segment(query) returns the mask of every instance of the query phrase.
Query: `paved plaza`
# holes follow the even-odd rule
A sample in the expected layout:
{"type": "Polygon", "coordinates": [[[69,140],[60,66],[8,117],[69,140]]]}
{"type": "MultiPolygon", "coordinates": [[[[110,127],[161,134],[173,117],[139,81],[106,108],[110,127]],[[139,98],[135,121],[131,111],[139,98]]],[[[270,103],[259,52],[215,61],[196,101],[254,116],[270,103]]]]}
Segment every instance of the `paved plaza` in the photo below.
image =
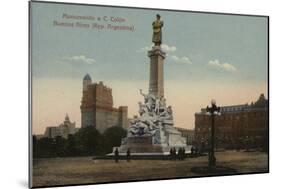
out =
{"type": "MultiPolygon", "coordinates": [[[[206,166],[208,164],[207,155],[194,158],[187,158],[181,161],[179,160],[132,160],[128,163],[125,159],[118,162],[120,163],[115,163],[114,160],[92,160],[92,157],[55,158],[43,159],[38,159],[33,161],[34,166],[33,169],[33,187],[46,185],[50,186],[59,185],[64,185],[92,183],[117,182],[124,181],[149,180],[165,178],[194,177],[208,175],[208,173],[204,174],[199,174],[192,171],[194,167],[206,166]]],[[[237,171],[237,173],[266,172],[268,171],[268,154],[261,152],[225,151],[216,153],[217,161],[218,166],[228,167],[237,171]]]]}

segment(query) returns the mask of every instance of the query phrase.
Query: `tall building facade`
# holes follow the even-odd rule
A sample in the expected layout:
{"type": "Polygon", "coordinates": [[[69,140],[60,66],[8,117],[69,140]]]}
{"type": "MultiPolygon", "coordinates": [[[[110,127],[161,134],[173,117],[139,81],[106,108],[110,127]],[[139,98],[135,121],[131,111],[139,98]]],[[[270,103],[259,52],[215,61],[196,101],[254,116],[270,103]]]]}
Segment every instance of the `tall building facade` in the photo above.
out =
{"type": "Polygon", "coordinates": [[[102,133],[108,128],[114,126],[120,126],[127,130],[128,124],[128,110],[127,106],[119,106],[118,108],[114,108],[113,105],[112,89],[104,85],[101,81],[98,83],[93,83],[89,74],[86,74],[83,80],[83,94],[80,107],[81,111],[81,127],[94,127],[102,133]]]}
{"type": "MultiPolygon", "coordinates": [[[[268,139],[268,101],[262,93],[259,98],[255,103],[238,105],[229,106],[225,106],[221,107],[221,116],[215,116],[215,125],[216,147],[221,148],[239,148],[251,145],[251,147],[263,147],[267,145],[268,139]]],[[[195,113],[195,141],[198,146],[207,146],[210,136],[211,119],[209,115],[206,114],[206,110],[204,107],[199,113],[195,113]]]]}

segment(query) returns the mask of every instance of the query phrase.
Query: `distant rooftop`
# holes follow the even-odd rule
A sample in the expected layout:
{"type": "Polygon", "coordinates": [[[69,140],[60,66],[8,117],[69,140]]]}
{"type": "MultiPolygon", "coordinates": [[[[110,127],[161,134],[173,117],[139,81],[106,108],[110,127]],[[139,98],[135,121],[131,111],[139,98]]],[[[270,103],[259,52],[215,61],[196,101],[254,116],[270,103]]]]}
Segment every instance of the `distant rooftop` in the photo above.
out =
{"type": "Polygon", "coordinates": [[[90,80],[91,82],[91,78],[89,74],[86,74],[83,79],[84,80],[90,80]]]}
{"type": "MultiPolygon", "coordinates": [[[[253,102],[249,105],[248,103],[239,105],[221,106],[220,105],[221,111],[222,113],[233,112],[239,112],[253,109],[268,108],[268,101],[265,97],[264,94],[261,94],[258,100],[254,103],[253,102]]],[[[200,113],[206,113],[206,108],[202,108],[200,113]]]]}

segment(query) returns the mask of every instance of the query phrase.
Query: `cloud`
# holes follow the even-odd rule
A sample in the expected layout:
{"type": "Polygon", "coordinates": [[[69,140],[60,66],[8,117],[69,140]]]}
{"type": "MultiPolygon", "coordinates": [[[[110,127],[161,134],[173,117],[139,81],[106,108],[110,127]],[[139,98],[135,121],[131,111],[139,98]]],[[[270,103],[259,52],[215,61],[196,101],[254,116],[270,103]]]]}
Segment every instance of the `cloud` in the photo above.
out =
{"type": "Polygon", "coordinates": [[[166,44],[162,44],[161,46],[164,51],[169,52],[174,52],[178,49],[174,46],[170,46],[166,44]]]}
{"type": "Polygon", "coordinates": [[[94,64],[96,62],[93,58],[89,58],[83,55],[77,55],[79,56],[64,57],[63,56],[63,60],[70,61],[70,62],[79,63],[87,64],[91,65],[89,64],[94,64]]]}
{"type": "Polygon", "coordinates": [[[211,60],[208,62],[208,66],[212,68],[229,72],[235,72],[237,71],[236,67],[235,67],[232,65],[228,63],[222,63],[217,59],[213,60],[211,60]]]}
{"type": "Polygon", "coordinates": [[[172,58],[171,59],[175,61],[176,63],[187,64],[192,64],[191,60],[187,57],[183,56],[184,57],[179,57],[174,55],[170,57],[172,58]]]}
{"type": "MultiPolygon", "coordinates": [[[[166,44],[162,44],[161,47],[164,52],[166,52],[166,56],[171,57],[172,60],[177,63],[184,64],[192,64],[191,60],[187,57],[185,56],[181,57],[175,56],[177,55],[172,55],[170,54],[174,54],[175,51],[177,51],[177,47],[174,46],[170,46],[166,44]]],[[[152,50],[153,44],[149,45],[151,46],[147,46],[140,48],[142,49],[137,50],[137,52],[146,52],[150,50],[152,50]]]]}
{"type": "Polygon", "coordinates": [[[150,50],[151,50],[153,45],[149,46],[147,46],[140,48],[142,49],[137,50],[137,52],[146,52],[150,50]]]}
{"type": "MultiPolygon", "coordinates": [[[[163,50],[164,51],[168,53],[174,52],[178,49],[174,46],[170,46],[166,44],[162,44],[161,47],[163,50]]],[[[146,46],[141,48],[142,49],[137,50],[137,52],[146,52],[152,49],[153,45],[152,43],[150,46],[146,46]]]]}

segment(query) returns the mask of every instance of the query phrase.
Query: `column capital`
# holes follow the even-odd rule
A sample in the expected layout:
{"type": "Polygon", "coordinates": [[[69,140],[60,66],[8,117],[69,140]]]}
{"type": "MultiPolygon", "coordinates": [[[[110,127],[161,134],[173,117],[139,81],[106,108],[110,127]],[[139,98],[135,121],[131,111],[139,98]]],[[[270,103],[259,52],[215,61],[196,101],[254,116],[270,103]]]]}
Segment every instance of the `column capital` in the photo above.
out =
{"type": "Polygon", "coordinates": [[[148,52],[148,57],[157,56],[161,56],[164,60],[166,57],[166,53],[162,50],[160,46],[153,46],[151,51],[150,49],[148,52]]]}

